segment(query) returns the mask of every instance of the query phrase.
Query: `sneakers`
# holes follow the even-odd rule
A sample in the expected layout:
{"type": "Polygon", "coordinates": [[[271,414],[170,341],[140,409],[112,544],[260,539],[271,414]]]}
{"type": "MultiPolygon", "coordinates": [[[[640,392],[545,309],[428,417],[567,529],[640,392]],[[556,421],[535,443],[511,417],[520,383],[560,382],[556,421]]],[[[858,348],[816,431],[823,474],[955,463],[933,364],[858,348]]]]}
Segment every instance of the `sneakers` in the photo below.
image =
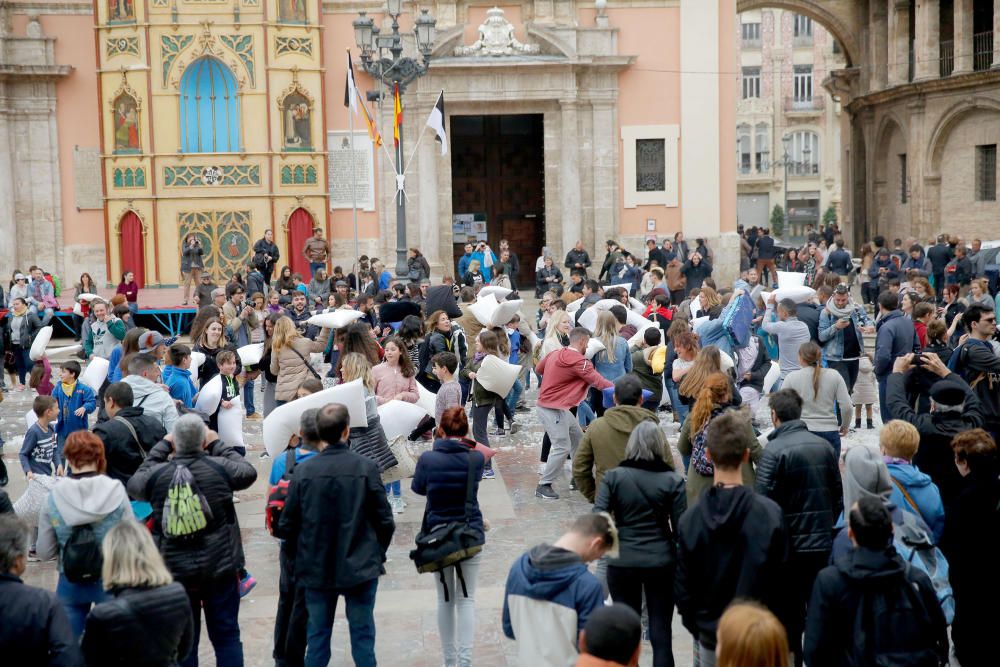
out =
{"type": "Polygon", "coordinates": [[[520,428],[519,424],[511,420],[510,425],[509,432],[512,436],[513,435],[518,432],[520,428]]]}
{"type": "Polygon", "coordinates": [[[576,479],[571,478],[569,484],[569,489],[573,491],[577,490],[577,486],[575,480],[576,479]]]}
{"type": "Polygon", "coordinates": [[[536,488],[535,493],[535,497],[539,498],[552,500],[559,499],[559,494],[555,492],[550,484],[539,484],[536,488]]]}
{"type": "Polygon", "coordinates": [[[389,499],[389,503],[393,513],[396,514],[402,514],[405,510],[402,501],[401,497],[395,496],[391,496],[389,499]]]}
{"type": "Polygon", "coordinates": [[[482,475],[482,479],[495,479],[495,472],[493,468],[489,467],[490,468],[485,468],[482,475]]]}
{"type": "Polygon", "coordinates": [[[515,408],[515,412],[518,413],[530,413],[532,409],[523,404],[518,404],[515,408]]]}
{"type": "Polygon", "coordinates": [[[255,412],[246,416],[246,420],[251,421],[260,421],[262,420],[262,416],[258,413],[255,412]]]}
{"type": "Polygon", "coordinates": [[[235,494],[233,494],[232,501],[234,503],[240,503],[241,501],[239,497],[235,494]]]}
{"type": "Polygon", "coordinates": [[[491,432],[491,435],[497,436],[498,437],[502,437],[506,436],[506,431],[502,428],[498,428],[491,432]]]}
{"type": "Polygon", "coordinates": [[[36,551],[33,549],[29,551],[27,561],[34,563],[41,562],[41,559],[37,555],[36,551]]]}
{"type": "Polygon", "coordinates": [[[256,586],[257,580],[248,572],[245,577],[240,580],[239,585],[239,596],[242,598],[249,594],[252,589],[256,586]]]}
{"type": "Polygon", "coordinates": [[[271,458],[269,453],[265,450],[260,454],[260,458],[263,459],[267,459],[271,458]]]}

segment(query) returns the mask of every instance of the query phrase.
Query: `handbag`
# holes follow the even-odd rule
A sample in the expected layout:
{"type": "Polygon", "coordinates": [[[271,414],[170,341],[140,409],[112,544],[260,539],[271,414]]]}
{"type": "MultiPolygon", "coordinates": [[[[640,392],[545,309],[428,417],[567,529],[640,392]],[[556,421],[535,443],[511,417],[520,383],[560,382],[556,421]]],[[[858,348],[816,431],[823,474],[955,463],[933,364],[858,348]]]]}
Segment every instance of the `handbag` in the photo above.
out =
{"type": "Polygon", "coordinates": [[[289,345],[289,347],[303,362],[307,368],[312,374],[315,378],[322,381],[322,377],[320,375],[312,366],[309,362],[293,345],[289,345]]]}
{"type": "Polygon", "coordinates": [[[439,572],[440,580],[444,588],[445,602],[449,602],[449,593],[443,570],[454,564],[458,579],[461,583],[464,596],[468,597],[466,585],[460,563],[473,557],[482,551],[484,540],[482,534],[469,525],[474,503],[475,460],[470,453],[467,458],[468,466],[465,505],[465,515],[461,521],[454,521],[438,525],[429,530],[424,526],[415,538],[416,548],[410,551],[409,557],[413,560],[418,572],[439,572]]]}
{"type": "Polygon", "coordinates": [[[415,472],[416,462],[406,446],[405,436],[400,435],[393,439],[389,444],[389,448],[398,464],[387,469],[383,472],[381,476],[383,484],[387,484],[404,479],[412,478],[415,472]]]}

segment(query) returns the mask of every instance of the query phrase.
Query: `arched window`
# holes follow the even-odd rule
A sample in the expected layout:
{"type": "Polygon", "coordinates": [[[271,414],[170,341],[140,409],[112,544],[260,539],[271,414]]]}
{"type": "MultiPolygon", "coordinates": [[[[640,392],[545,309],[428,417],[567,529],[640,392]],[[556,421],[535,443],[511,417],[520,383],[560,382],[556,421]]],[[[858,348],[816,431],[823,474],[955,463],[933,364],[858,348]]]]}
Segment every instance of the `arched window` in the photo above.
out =
{"type": "Polygon", "coordinates": [[[743,174],[749,174],[751,170],[751,126],[748,124],[740,124],[737,128],[738,162],[738,173],[743,174]]]}
{"type": "Polygon", "coordinates": [[[810,131],[797,131],[792,134],[789,149],[789,158],[792,163],[792,174],[800,176],[819,175],[820,147],[818,135],[810,131]]]}
{"type": "Polygon", "coordinates": [[[230,69],[220,61],[211,57],[204,57],[197,60],[188,67],[182,78],[180,90],[181,151],[187,153],[210,152],[239,152],[242,148],[240,138],[240,111],[236,79],[230,69]]]}
{"type": "Polygon", "coordinates": [[[761,122],[756,125],[755,130],[755,158],[756,172],[763,173],[770,169],[770,132],[768,123],[761,122]]]}

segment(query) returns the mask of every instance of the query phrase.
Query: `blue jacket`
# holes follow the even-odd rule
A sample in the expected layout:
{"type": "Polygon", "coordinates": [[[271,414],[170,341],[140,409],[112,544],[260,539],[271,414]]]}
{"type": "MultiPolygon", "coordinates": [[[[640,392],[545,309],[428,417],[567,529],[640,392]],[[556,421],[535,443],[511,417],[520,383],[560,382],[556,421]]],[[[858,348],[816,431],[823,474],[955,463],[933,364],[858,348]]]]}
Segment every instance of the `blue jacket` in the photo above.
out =
{"type": "Polygon", "coordinates": [[[456,279],[460,279],[468,270],[469,265],[473,257],[471,253],[466,253],[461,256],[458,262],[457,268],[456,279]]]}
{"type": "Polygon", "coordinates": [[[880,272],[880,268],[886,268],[888,272],[883,276],[887,279],[898,278],[898,272],[895,264],[889,255],[883,260],[877,257],[872,261],[869,270],[869,274],[870,278],[877,280],[881,277],[880,272]]]}
{"type": "MultiPolygon", "coordinates": [[[[844,340],[844,330],[834,327],[838,319],[825,307],[821,312],[819,320],[818,333],[819,340],[823,346],[824,357],[829,361],[839,361],[843,360],[844,340]]],[[[850,317],[854,325],[860,351],[864,354],[864,346],[863,335],[861,331],[861,326],[874,326],[874,322],[861,305],[855,304],[850,317]]]]}
{"type": "Polygon", "coordinates": [[[613,381],[622,376],[632,371],[632,361],[627,341],[620,336],[615,336],[614,343],[614,347],[615,361],[608,361],[608,356],[606,351],[598,352],[593,359],[595,369],[603,378],[613,381]]]}
{"type": "Polygon", "coordinates": [[[191,379],[190,370],[168,365],[163,368],[162,375],[163,382],[169,389],[169,394],[173,399],[180,400],[185,407],[189,408],[193,408],[193,398],[199,391],[191,379]]]}
{"type": "Polygon", "coordinates": [[[61,439],[76,431],[83,430],[88,430],[88,419],[87,415],[96,409],[96,394],[91,388],[77,381],[71,396],[65,396],[61,382],[56,383],[52,396],[57,400],[59,408],[59,415],[55,429],[61,439]],[[81,418],[73,414],[81,407],[85,408],[86,412],[81,418]]]}
{"type": "MultiPolygon", "coordinates": [[[[469,460],[471,455],[474,469],[473,495],[477,497],[479,483],[485,463],[483,456],[458,439],[436,439],[432,449],[419,456],[411,485],[412,492],[427,497],[422,528],[427,529],[453,521],[463,521],[465,514],[465,505],[469,460]]],[[[469,526],[479,532],[485,541],[482,515],[477,502],[470,516],[469,526]]]]}
{"type": "Polygon", "coordinates": [[[935,544],[940,543],[945,523],[945,512],[939,490],[930,477],[911,464],[887,463],[889,473],[893,480],[890,501],[897,506],[922,518],[931,531],[935,544]],[[915,508],[906,498],[896,482],[898,482],[917,506],[915,508]]]}
{"type": "MultiPolygon", "coordinates": [[[[488,267],[485,264],[485,253],[477,250],[472,253],[471,259],[478,260],[480,264],[480,270],[483,275],[484,283],[490,283],[492,276],[492,266],[488,267]]],[[[494,265],[497,261],[496,256],[490,251],[494,265]]]]}
{"type": "Polygon", "coordinates": [[[919,353],[919,340],[916,335],[913,322],[900,311],[894,310],[883,316],[877,323],[876,348],[873,363],[875,376],[879,379],[890,374],[895,359],[910,353],[919,353]]]}
{"type": "Polygon", "coordinates": [[[544,665],[572,665],[578,650],[578,636],[591,612],[603,604],[604,594],[601,585],[576,553],[554,546],[543,544],[535,547],[515,561],[509,572],[505,588],[502,622],[504,634],[509,638],[517,640],[519,664],[544,665]],[[564,629],[575,626],[575,632],[567,633],[564,629]]]}
{"type": "Polygon", "coordinates": [[[842,248],[839,248],[830,253],[825,266],[830,270],[839,275],[848,275],[853,268],[850,254],[842,248]]]}
{"type": "Polygon", "coordinates": [[[930,261],[922,252],[918,259],[914,260],[911,256],[907,256],[900,269],[904,274],[910,271],[916,271],[920,275],[926,277],[932,274],[932,266],[930,261]]]}
{"type": "MultiPolygon", "coordinates": [[[[286,451],[274,457],[269,478],[269,485],[274,486],[283,477],[286,471],[286,451]]],[[[320,452],[304,449],[298,446],[295,450],[295,460],[296,464],[295,469],[297,469],[298,465],[304,461],[317,455],[320,452]]]]}
{"type": "Polygon", "coordinates": [[[109,357],[109,368],[107,378],[109,384],[121,381],[122,377],[122,371],[120,367],[122,359],[123,349],[121,343],[119,343],[113,349],[109,357]]]}

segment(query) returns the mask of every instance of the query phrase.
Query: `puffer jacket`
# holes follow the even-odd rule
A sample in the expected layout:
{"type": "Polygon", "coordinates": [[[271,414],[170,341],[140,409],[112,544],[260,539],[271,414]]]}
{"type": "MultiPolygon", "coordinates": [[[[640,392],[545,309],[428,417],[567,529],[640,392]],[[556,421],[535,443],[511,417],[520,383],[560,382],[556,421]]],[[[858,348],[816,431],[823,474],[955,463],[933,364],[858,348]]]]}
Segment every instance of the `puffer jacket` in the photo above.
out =
{"type": "Polygon", "coordinates": [[[418,460],[411,486],[412,491],[427,498],[421,529],[426,530],[453,521],[463,521],[466,515],[465,506],[470,456],[473,463],[473,507],[469,514],[468,526],[480,534],[480,538],[485,541],[484,525],[477,499],[480,481],[485,463],[482,454],[473,450],[459,439],[436,439],[431,450],[423,453],[418,460]]]}
{"type": "Polygon", "coordinates": [[[631,432],[643,421],[657,421],[656,414],[639,406],[623,405],[607,409],[603,416],[592,422],[584,434],[573,460],[573,476],[579,490],[590,502],[594,502],[597,491],[605,474],[612,469],[620,465],[624,458],[626,445],[631,432]]]}
{"type": "Polygon", "coordinates": [[[158,418],[144,414],[144,408],[130,406],[120,410],[115,417],[99,423],[92,430],[103,441],[107,463],[107,475],[125,485],[140,466],[146,454],[166,435],[166,431],[158,418]],[[135,430],[134,437],[129,425],[135,430]],[[122,419],[129,424],[122,423],[122,419]]]}
{"type": "Polygon", "coordinates": [[[679,522],[687,507],[684,478],[664,461],[645,461],[627,460],[605,474],[597,494],[593,511],[607,511],[613,516],[618,530],[620,549],[620,557],[609,560],[609,565],[621,567],[668,567],[676,562],[676,539],[679,522]]]}
{"type": "Polygon", "coordinates": [[[837,457],[829,442],[809,432],[803,420],[792,420],[783,423],[768,436],[769,441],[758,465],[756,486],[757,492],[773,500],[782,507],[789,532],[793,553],[829,552],[832,547],[832,533],[835,522],[843,510],[843,492],[837,457]]]}
{"type": "Polygon", "coordinates": [[[176,578],[183,583],[205,582],[224,576],[235,574],[245,563],[238,521],[233,503],[233,492],[249,488],[257,478],[257,470],[231,447],[217,439],[208,448],[189,455],[171,457],[172,445],[162,440],[149,453],[144,462],[129,481],[128,490],[133,499],[149,501],[153,507],[153,537],[168,567],[176,578]],[[194,536],[184,539],[172,539],[164,535],[161,522],[171,480],[177,464],[185,465],[193,475],[195,483],[211,509],[212,515],[206,528],[194,536]]]}
{"type": "Polygon", "coordinates": [[[330,334],[330,329],[324,327],[315,341],[302,337],[295,338],[289,345],[283,348],[276,354],[272,351],[270,370],[277,378],[277,385],[275,391],[275,400],[289,401],[294,400],[299,386],[307,379],[314,376],[305,365],[311,353],[316,352],[321,353],[325,350],[330,334]]]}
{"type": "Polygon", "coordinates": [[[184,587],[178,581],[152,588],[129,588],[112,590],[113,599],[94,606],[88,617],[82,641],[82,649],[88,667],[119,665],[133,667],[175,667],[190,651],[193,638],[193,623],[190,603],[184,587]]]}
{"type": "Polygon", "coordinates": [[[874,370],[876,377],[881,378],[890,374],[895,359],[910,353],[919,353],[920,348],[912,320],[904,316],[903,311],[895,310],[884,315],[877,321],[876,348],[874,358],[874,370]]]}
{"type": "Polygon", "coordinates": [[[8,572],[1,572],[0,577],[0,620],[0,652],[6,665],[45,665],[49,667],[79,667],[82,663],[80,649],[65,613],[63,604],[52,592],[24,584],[20,578],[8,572]]]}
{"type": "Polygon", "coordinates": [[[375,462],[381,474],[398,463],[388,444],[387,438],[381,425],[374,395],[366,395],[366,413],[368,425],[364,427],[351,427],[349,434],[349,449],[375,462]]]}

